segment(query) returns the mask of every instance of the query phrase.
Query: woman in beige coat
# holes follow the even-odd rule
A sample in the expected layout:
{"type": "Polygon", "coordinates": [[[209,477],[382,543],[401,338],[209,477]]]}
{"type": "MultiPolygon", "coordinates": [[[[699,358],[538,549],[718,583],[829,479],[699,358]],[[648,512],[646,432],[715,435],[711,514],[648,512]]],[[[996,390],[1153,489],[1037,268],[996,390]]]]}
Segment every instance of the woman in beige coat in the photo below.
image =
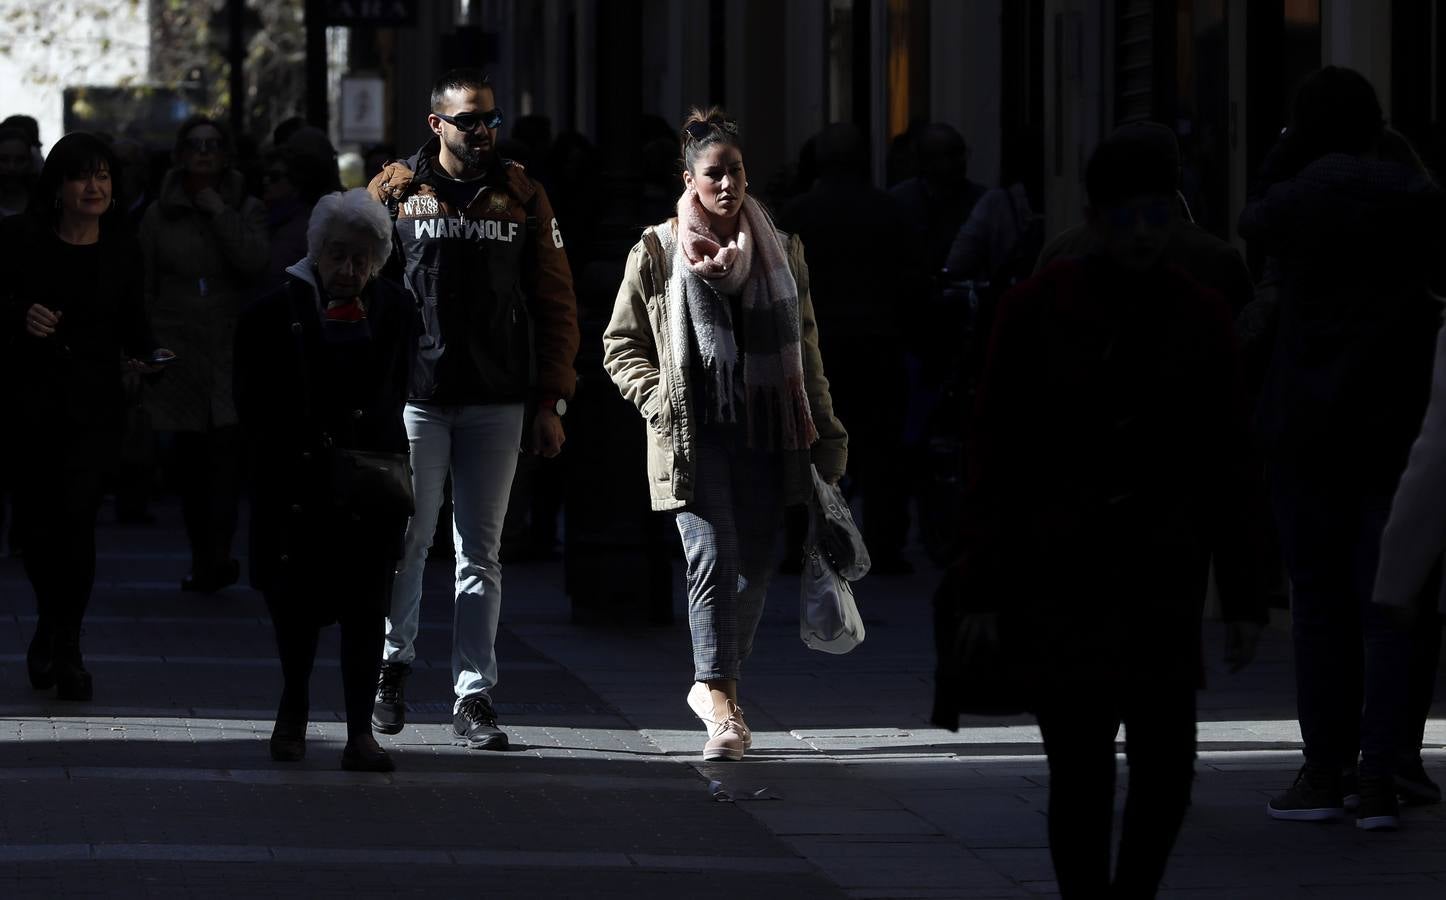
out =
{"type": "Polygon", "coordinates": [[[686,701],[708,730],[704,760],[740,760],[752,739],[737,703],[739,669],[751,650],[777,554],[785,504],[805,502],[811,489],[810,461],[833,483],[844,475],[848,437],[833,412],[819,351],[806,265],[800,241],[777,230],[766,210],[749,196],[737,125],[716,108],[691,114],[681,129],[685,187],[675,219],[647,229],[631,253],[605,337],[605,366],[625,397],[639,408],[648,428],[648,475],[653,509],[674,511],[684,547],[695,673],[686,701]]]}
{"type": "Polygon", "coordinates": [[[178,361],[147,391],[146,404],[157,432],[169,434],[192,559],[191,572],[180,584],[183,591],[211,592],[237,582],[240,566],[231,556],[239,489],[240,444],[232,391],[233,343],[239,312],[255,295],[256,281],[269,260],[269,240],[262,203],[246,193],[243,175],[229,167],[230,142],[218,122],[195,116],[179,129],[175,153],[176,167],[166,174],[158,199],[141,221],[141,242],[145,257],[147,306],[158,341],[175,351],[178,361]]]}

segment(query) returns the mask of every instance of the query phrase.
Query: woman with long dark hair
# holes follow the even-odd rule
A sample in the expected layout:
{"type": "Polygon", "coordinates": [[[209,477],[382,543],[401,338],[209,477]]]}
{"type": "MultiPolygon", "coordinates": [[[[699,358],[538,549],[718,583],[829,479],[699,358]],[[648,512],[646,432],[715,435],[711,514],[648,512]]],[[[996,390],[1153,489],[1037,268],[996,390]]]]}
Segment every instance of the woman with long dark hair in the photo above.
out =
{"type": "Polygon", "coordinates": [[[841,479],[847,459],[847,434],[834,414],[820,355],[803,247],[797,237],[779,231],[765,208],[749,196],[738,125],[717,108],[691,113],[681,131],[685,188],[677,204],[677,217],[646,230],[631,253],[605,337],[605,366],[625,397],[637,406],[648,424],[648,480],[654,510],[675,510],[685,553],[695,679],[686,701],[708,731],[704,760],[741,760],[752,739],[738,702],[738,677],[760,621],[770,574],[776,565],[785,504],[807,502],[812,489],[810,461],[829,482],[841,479]]]}
{"type": "Polygon", "coordinates": [[[95,525],[104,471],[115,461],[124,422],[123,364],[142,372],[156,371],[172,354],[156,349],[143,306],[143,268],[140,253],[113,193],[118,167],[109,147],[91,134],[75,133],[58,140],[43,166],[26,213],[0,221],[0,251],[7,259],[0,300],[6,337],[13,340],[11,411],[21,440],[11,442],[16,494],[17,525],[26,571],[37,597],[38,623],[26,657],[30,682],[38,690],[55,686],[61,699],[91,700],[92,680],[83,663],[78,641],[95,574],[95,525]]]}

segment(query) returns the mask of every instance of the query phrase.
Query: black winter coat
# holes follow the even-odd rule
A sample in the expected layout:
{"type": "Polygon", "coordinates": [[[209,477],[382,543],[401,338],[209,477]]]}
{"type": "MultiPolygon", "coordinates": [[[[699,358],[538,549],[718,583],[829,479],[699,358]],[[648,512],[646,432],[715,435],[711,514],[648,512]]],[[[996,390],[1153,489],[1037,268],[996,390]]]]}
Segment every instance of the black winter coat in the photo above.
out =
{"type": "Polygon", "coordinates": [[[1430,388],[1435,336],[1441,323],[1441,307],[1427,288],[1439,269],[1446,236],[1446,196],[1422,173],[1393,162],[1332,153],[1313,162],[1294,177],[1274,185],[1243,210],[1239,232],[1279,261],[1281,284],[1279,323],[1258,414],[1265,450],[1276,464],[1308,467],[1334,482],[1387,492],[1393,490],[1420,426],[1430,388]]]}
{"type": "Polygon", "coordinates": [[[252,508],[249,580],[258,590],[307,596],[320,604],[324,619],[328,603],[346,601],[345,579],[350,571],[374,571],[372,561],[400,559],[407,518],[362,521],[338,511],[328,495],[325,441],[329,435],[338,447],[405,453],[410,449],[402,415],[419,331],[414,303],[397,284],[376,279],[363,293],[371,339],[363,343],[339,345],[324,342],[316,289],[297,273],[312,275],[305,261],[289,270],[289,281],[248,308],[239,319],[235,352],[235,401],[251,454],[252,508]]]}
{"type": "Polygon", "coordinates": [[[0,339],[6,392],[13,398],[6,403],[6,416],[26,439],[24,451],[43,455],[49,465],[104,466],[117,448],[125,410],[122,378],[125,358],[148,358],[155,348],[144,308],[144,269],[138,245],[130,234],[105,229],[96,245],[66,245],[43,223],[22,214],[0,221],[0,267],[8,274],[0,283],[0,339]],[[56,334],[42,339],[26,333],[26,313],[35,302],[64,314],[56,334]]]}

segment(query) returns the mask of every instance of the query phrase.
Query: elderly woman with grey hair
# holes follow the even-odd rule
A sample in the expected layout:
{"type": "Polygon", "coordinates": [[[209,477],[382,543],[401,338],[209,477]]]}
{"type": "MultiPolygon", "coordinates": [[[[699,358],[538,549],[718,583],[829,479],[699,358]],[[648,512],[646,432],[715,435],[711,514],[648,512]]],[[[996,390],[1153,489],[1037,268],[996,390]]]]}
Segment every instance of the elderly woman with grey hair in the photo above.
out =
{"type": "Polygon", "coordinates": [[[309,709],[308,686],[321,626],[338,622],[348,738],[340,763],[347,770],[390,771],[394,764],[373,735],[370,720],[391,585],[407,522],[406,512],[357,506],[336,480],[337,458],[360,450],[404,460],[409,447],[402,416],[417,336],[416,309],[401,287],[377,277],[391,250],[391,222],[386,210],[361,189],[324,195],[309,217],[307,256],[288,269],[286,282],[247,310],[240,319],[235,346],[235,401],[252,457],[251,584],[263,592],[273,620],[283,674],[283,689],[269,751],[277,762],[303,758],[309,709]]]}

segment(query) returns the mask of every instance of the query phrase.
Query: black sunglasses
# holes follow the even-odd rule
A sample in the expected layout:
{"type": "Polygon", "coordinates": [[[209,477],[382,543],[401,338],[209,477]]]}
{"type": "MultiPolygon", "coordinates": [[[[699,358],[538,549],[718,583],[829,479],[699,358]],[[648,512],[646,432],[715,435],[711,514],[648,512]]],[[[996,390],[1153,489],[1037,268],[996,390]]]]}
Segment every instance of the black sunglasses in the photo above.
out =
{"type": "Polygon", "coordinates": [[[485,112],[465,112],[452,116],[440,113],[433,113],[440,119],[467,133],[474,132],[479,125],[484,125],[487,129],[492,130],[499,128],[503,120],[503,112],[499,107],[485,112]]]}
{"type": "Polygon", "coordinates": [[[736,135],[738,131],[737,123],[732,120],[722,120],[715,119],[706,121],[689,123],[683,130],[683,135],[689,143],[703,140],[715,132],[720,132],[730,135],[736,135]]]}

